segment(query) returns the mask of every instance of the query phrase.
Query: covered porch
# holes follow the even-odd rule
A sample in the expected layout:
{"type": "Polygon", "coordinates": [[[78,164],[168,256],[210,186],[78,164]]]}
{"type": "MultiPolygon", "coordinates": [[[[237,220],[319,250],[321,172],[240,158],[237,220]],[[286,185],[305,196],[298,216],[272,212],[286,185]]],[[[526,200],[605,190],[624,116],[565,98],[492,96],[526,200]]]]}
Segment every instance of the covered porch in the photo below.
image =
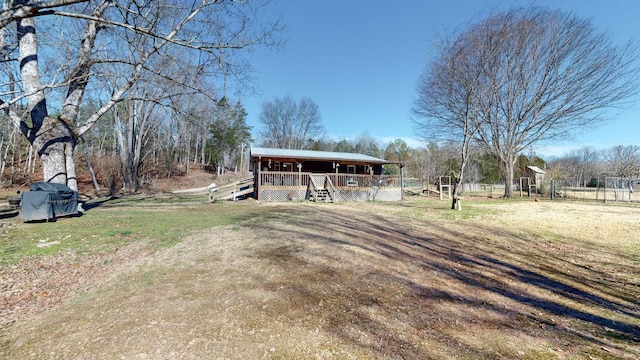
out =
{"type": "Polygon", "coordinates": [[[254,196],[258,201],[275,202],[306,200],[330,202],[347,201],[393,201],[403,199],[403,164],[360,154],[318,151],[263,148],[251,148],[251,162],[254,175],[254,196]],[[398,166],[398,175],[383,175],[383,167],[386,164],[398,166]]]}

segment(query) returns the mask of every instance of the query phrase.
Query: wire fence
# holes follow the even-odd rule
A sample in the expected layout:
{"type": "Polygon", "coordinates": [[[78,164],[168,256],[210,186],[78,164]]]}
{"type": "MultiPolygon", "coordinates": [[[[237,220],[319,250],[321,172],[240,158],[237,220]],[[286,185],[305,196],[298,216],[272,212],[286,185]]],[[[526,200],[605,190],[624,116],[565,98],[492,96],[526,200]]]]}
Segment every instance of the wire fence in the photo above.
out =
{"type": "Polygon", "coordinates": [[[640,202],[640,177],[627,178],[619,177],[601,177],[603,178],[591,179],[580,184],[573,179],[569,178],[556,180],[552,178],[550,185],[549,197],[552,199],[564,199],[587,200],[609,202],[640,202]]]}
{"type": "MultiPolygon", "coordinates": [[[[602,177],[585,180],[577,178],[547,179],[543,182],[533,187],[522,188],[520,182],[513,185],[514,192],[513,197],[535,197],[554,200],[571,200],[613,202],[640,203],[640,176],[627,178],[623,177],[606,177],[602,177]]],[[[463,183],[460,192],[466,197],[475,198],[498,198],[504,196],[505,188],[505,183],[463,183]]],[[[432,193],[437,193],[437,188],[432,193]]]]}
{"type": "Polygon", "coordinates": [[[485,197],[492,198],[503,197],[505,190],[505,183],[468,183],[466,184],[462,184],[462,195],[470,197],[485,197]]]}

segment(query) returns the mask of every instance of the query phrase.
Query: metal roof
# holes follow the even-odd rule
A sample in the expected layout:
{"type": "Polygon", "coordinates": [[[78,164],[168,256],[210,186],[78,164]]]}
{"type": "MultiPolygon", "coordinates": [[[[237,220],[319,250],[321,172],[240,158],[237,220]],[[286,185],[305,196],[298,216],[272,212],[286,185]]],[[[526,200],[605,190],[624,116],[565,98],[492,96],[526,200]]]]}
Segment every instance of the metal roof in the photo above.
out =
{"type": "Polygon", "coordinates": [[[527,168],[528,168],[534,172],[537,173],[541,174],[545,174],[546,172],[538,167],[536,166],[527,166],[527,168]]]}
{"type": "Polygon", "coordinates": [[[322,151],[305,150],[283,149],[256,147],[252,147],[250,153],[252,157],[267,158],[271,157],[276,158],[283,158],[301,160],[332,161],[346,161],[359,162],[373,164],[402,164],[402,162],[394,161],[390,161],[363,154],[353,153],[322,151]]]}

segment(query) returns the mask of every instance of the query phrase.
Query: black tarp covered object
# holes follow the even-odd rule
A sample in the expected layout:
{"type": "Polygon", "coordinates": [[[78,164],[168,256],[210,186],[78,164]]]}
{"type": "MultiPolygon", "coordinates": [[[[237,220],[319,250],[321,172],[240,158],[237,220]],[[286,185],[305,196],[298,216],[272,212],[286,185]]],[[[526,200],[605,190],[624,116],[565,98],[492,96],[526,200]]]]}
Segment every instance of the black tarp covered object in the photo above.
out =
{"type": "Polygon", "coordinates": [[[42,220],[47,220],[61,216],[78,214],[78,193],[66,186],[61,184],[41,182],[35,182],[30,187],[30,191],[22,193],[21,204],[22,202],[20,215],[25,221],[42,220]]]}

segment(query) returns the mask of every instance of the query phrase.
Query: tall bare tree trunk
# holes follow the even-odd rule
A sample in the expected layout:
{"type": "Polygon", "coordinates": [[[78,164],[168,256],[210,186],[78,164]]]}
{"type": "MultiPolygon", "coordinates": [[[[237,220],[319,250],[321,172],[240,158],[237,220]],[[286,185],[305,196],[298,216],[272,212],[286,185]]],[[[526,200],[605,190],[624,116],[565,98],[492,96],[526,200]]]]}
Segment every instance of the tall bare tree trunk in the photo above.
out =
{"type": "Polygon", "coordinates": [[[512,198],[514,189],[513,190],[514,178],[514,170],[516,158],[515,156],[509,156],[508,158],[501,162],[501,166],[504,179],[505,183],[505,187],[504,198],[512,198]]]}
{"type": "Polygon", "coordinates": [[[42,162],[43,172],[43,181],[64,184],[74,190],[78,190],[73,153],[76,144],[74,135],[71,128],[61,120],[47,116],[44,119],[32,142],[38,152],[42,162]]]}
{"type": "Polygon", "coordinates": [[[28,148],[27,153],[27,157],[25,163],[25,165],[23,171],[25,173],[29,173],[31,169],[32,155],[33,151],[33,147],[31,144],[28,148]]]}
{"type": "Polygon", "coordinates": [[[97,195],[99,191],[100,190],[95,173],[95,172],[91,163],[89,155],[90,155],[88,147],[86,146],[86,142],[83,142],[82,151],[83,149],[83,155],[87,164],[87,167],[91,177],[93,186],[96,193],[97,195]]]}
{"type": "Polygon", "coordinates": [[[136,174],[133,173],[133,137],[134,139],[132,124],[133,115],[129,111],[125,110],[126,116],[126,126],[121,121],[120,113],[117,109],[115,113],[116,125],[115,132],[117,136],[118,150],[120,157],[120,161],[123,180],[123,188],[127,189],[127,188],[134,192],[137,190],[137,181],[136,174]],[[125,130],[125,134],[121,133],[125,130]]]}
{"type": "Polygon", "coordinates": [[[13,184],[15,179],[16,173],[16,155],[19,151],[19,145],[21,138],[19,133],[14,129],[12,133],[12,139],[11,148],[10,179],[9,177],[10,184],[13,184]]]}
{"type": "Polygon", "coordinates": [[[18,36],[20,44],[20,58],[22,81],[28,102],[32,124],[31,128],[23,120],[20,124],[22,132],[37,151],[42,163],[44,181],[64,184],[77,191],[77,184],[75,172],[75,167],[72,154],[75,147],[75,135],[70,125],[56,117],[49,117],[47,109],[47,105],[38,70],[38,60],[36,29],[33,18],[25,18],[18,21],[18,36]]]}
{"type": "Polygon", "coordinates": [[[202,142],[201,147],[201,162],[200,162],[203,167],[206,163],[205,153],[206,151],[206,136],[202,136],[201,138],[202,142]]]}

